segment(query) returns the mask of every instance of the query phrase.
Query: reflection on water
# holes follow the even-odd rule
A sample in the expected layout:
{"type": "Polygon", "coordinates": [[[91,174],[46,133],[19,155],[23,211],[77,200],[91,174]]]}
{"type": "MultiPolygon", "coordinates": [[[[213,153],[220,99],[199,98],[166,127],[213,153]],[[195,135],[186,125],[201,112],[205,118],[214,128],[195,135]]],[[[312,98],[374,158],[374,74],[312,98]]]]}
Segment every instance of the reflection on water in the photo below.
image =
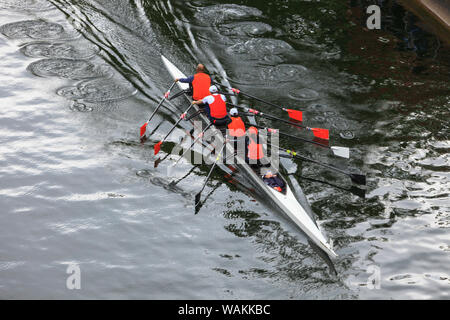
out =
{"type": "MultiPolygon", "coordinates": [[[[0,51],[3,58],[0,76],[5,85],[0,91],[1,109],[1,200],[7,212],[0,217],[2,243],[0,267],[1,295],[5,297],[132,298],[389,298],[448,298],[450,164],[449,159],[449,49],[424,30],[417,19],[393,1],[382,1],[383,27],[381,31],[365,31],[365,9],[371,1],[282,2],[265,2],[250,0],[226,4],[200,0],[186,1],[57,1],[5,1],[1,2],[0,51]],[[162,52],[189,74],[197,62],[203,62],[218,80],[227,74],[232,85],[271,101],[303,110],[305,125],[331,129],[331,144],[351,147],[351,159],[347,162],[333,158],[315,146],[281,140],[287,145],[312,157],[352,171],[365,170],[369,176],[366,200],[345,191],[351,187],[345,178],[307,163],[297,163],[297,172],[305,177],[319,177],[328,184],[304,179],[300,181],[323,230],[332,238],[339,257],[334,261],[339,276],[330,275],[325,264],[289,225],[236,188],[217,171],[204,193],[208,198],[199,214],[194,217],[191,197],[199,190],[208,169],[181,162],[174,173],[174,184],[166,175],[170,157],[155,168],[152,141],[142,144],[137,141],[138,129],[171,81],[159,61],[162,52]],[[72,294],[63,287],[67,260],[79,263],[87,279],[84,291],[72,294]],[[381,268],[381,289],[367,289],[367,270],[373,265],[381,268]],[[23,115],[34,130],[23,131],[23,115]]],[[[156,142],[167,131],[184,104],[173,102],[160,112],[148,126],[156,142]]],[[[241,96],[239,101],[283,118],[282,112],[241,96]]],[[[283,131],[308,138],[307,133],[290,126],[283,131]]]]}

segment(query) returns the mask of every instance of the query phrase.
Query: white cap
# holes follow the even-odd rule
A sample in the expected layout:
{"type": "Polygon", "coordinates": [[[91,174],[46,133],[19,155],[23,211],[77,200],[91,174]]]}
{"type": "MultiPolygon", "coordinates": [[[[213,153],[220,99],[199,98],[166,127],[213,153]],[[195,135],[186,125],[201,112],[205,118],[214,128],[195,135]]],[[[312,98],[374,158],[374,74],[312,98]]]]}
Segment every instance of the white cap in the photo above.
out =
{"type": "Polygon", "coordinates": [[[265,176],[269,174],[272,175],[272,172],[270,168],[261,168],[261,171],[260,171],[263,177],[264,176],[265,176]]]}
{"type": "Polygon", "coordinates": [[[230,111],[230,115],[233,116],[237,116],[238,115],[238,111],[237,108],[232,108],[230,111]]]}
{"type": "Polygon", "coordinates": [[[209,89],[210,93],[216,93],[218,90],[216,86],[215,85],[211,85],[209,89]]]}

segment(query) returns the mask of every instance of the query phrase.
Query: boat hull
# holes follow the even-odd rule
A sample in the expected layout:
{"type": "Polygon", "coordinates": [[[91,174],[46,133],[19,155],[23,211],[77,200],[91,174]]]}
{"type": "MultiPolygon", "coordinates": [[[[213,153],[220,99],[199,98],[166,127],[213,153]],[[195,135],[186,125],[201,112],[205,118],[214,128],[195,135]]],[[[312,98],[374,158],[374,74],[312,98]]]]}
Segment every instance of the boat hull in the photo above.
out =
{"type": "MultiPolygon", "coordinates": [[[[312,218],[298,201],[285,178],[278,171],[278,175],[286,181],[286,194],[281,193],[266,185],[262,179],[255,172],[242,158],[236,157],[237,162],[232,165],[228,165],[223,163],[218,163],[217,166],[228,174],[231,172],[237,182],[250,191],[260,195],[261,198],[265,200],[263,203],[268,203],[270,208],[278,213],[283,215],[293,221],[308,238],[331,257],[336,257],[337,255],[329,244],[312,218]]],[[[161,56],[164,64],[172,78],[186,78],[186,75],[181,72],[176,66],[163,56],[161,56]]],[[[230,154],[234,153],[234,149],[231,144],[227,144],[226,154],[230,154]]],[[[178,87],[182,90],[188,89],[189,85],[184,83],[178,82],[178,87]]],[[[203,113],[199,116],[205,125],[210,122],[203,113]]],[[[185,97],[190,101],[190,97],[185,97]]]]}

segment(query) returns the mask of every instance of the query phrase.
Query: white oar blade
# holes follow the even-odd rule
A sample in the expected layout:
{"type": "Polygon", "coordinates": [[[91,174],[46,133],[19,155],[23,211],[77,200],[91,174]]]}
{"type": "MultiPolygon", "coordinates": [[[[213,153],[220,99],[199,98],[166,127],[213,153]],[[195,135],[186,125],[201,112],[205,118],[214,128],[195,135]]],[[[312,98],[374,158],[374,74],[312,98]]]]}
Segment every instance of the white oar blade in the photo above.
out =
{"type": "Polygon", "coordinates": [[[333,151],[334,155],[344,158],[349,158],[349,148],[345,147],[340,147],[332,146],[331,149],[333,151]]]}

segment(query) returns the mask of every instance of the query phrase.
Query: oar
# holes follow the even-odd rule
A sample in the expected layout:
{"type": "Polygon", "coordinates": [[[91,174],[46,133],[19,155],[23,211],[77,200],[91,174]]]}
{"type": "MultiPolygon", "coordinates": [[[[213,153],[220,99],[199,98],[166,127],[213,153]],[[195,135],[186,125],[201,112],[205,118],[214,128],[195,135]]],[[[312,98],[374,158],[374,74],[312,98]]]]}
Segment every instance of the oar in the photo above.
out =
{"type": "Polygon", "coordinates": [[[197,193],[195,197],[195,214],[197,214],[201,206],[200,203],[201,198],[201,194],[205,187],[218,161],[221,157],[221,155],[226,145],[226,141],[223,146],[211,168],[203,185],[200,191],[200,192],[197,193]]]}
{"type": "Polygon", "coordinates": [[[289,175],[292,175],[301,180],[308,180],[314,182],[322,183],[336,188],[342,190],[347,191],[353,194],[362,198],[365,198],[366,190],[362,189],[359,188],[353,185],[348,189],[331,183],[329,182],[316,179],[309,177],[301,176],[297,174],[293,173],[289,173],[289,175]]]}
{"type": "Polygon", "coordinates": [[[165,141],[177,126],[186,116],[186,115],[193,106],[193,104],[191,104],[187,110],[183,112],[183,113],[177,121],[166,135],[163,140],[159,141],[154,147],[154,153],[155,155],[158,154],[161,148],[162,143],[165,142],[165,141]]]}
{"type": "Polygon", "coordinates": [[[198,140],[202,138],[204,134],[212,125],[212,123],[209,123],[206,127],[192,143],[188,149],[186,149],[186,150],[172,166],[174,167],[185,155],[186,153],[191,151],[191,149],[198,140]]]}
{"type": "Polygon", "coordinates": [[[267,129],[268,132],[273,133],[278,133],[284,136],[290,137],[290,138],[303,141],[305,142],[314,144],[323,147],[330,149],[333,153],[335,155],[344,158],[349,158],[349,148],[345,147],[333,146],[329,146],[318,142],[309,140],[299,137],[282,132],[277,129],[269,128],[257,125],[253,125],[246,123],[248,125],[257,127],[261,129],[267,129]]]}
{"type": "Polygon", "coordinates": [[[148,124],[159,109],[163,103],[169,96],[172,89],[176,83],[177,82],[173,82],[173,83],[163,97],[145,124],[140,127],[140,135],[141,139],[145,134],[146,130],[146,128],[148,124]]]}
{"type": "Polygon", "coordinates": [[[197,210],[195,213],[196,214],[198,213],[203,205],[213,194],[223,183],[222,181],[219,181],[216,185],[212,187],[211,191],[207,194],[201,203],[199,203],[197,210]]]}
{"type": "Polygon", "coordinates": [[[267,144],[273,146],[282,150],[294,157],[296,157],[305,161],[311,162],[322,166],[331,170],[337,171],[350,177],[353,182],[357,184],[364,185],[366,184],[366,177],[365,175],[350,173],[330,165],[302,156],[298,154],[294,151],[293,150],[285,149],[279,146],[271,145],[273,144],[267,144]]]}
{"type": "Polygon", "coordinates": [[[177,180],[175,179],[171,181],[168,185],[168,187],[173,187],[180,182],[189,176],[198,166],[199,165],[196,165],[194,166],[181,178],[177,180]]]}
{"type": "Polygon", "coordinates": [[[251,109],[232,104],[228,104],[231,106],[243,109],[247,112],[252,113],[250,114],[255,115],[263,117],[269,119],[278,121],[292,125],[301,128],[305,129],[309,131],[312,131],[314,136],[321,139],[325,140],[329,140],[329,131],[328,129],[316,128],[312,128],[295,123],[270,115],[264,113],[255,109],[251,109]]]}
{"type": "Polygon", "coordinates": [[[282,110],[288,112],[290,118],[291,118],[298,121],[302,121],[302,111],[292,109],[288,109],[284,107],[275,104],[257,97],[251,95],[247,93],[243,92],[238,89],[234,88],[232,88],[233,93],[238,94],[242,94],[248,97],[266,104],[277,108],[282,110]]]}

